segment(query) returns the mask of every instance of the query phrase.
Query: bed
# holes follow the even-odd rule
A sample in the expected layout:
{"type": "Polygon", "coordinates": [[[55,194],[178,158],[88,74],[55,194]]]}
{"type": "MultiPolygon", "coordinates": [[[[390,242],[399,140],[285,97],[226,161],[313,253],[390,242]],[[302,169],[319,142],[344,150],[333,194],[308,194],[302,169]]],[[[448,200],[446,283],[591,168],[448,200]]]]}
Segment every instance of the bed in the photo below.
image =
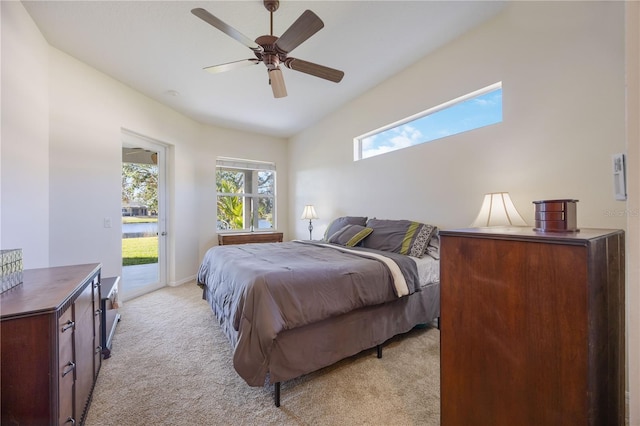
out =
{"type": "Polygon", "coordinates": [[[382,344],[393,336],[407,332],[416,326],[431,323],[439,319],[439,243],[436,226],[411,221],[383,220],[346,216],[333,220],[322,240],[216,246],[209,249],[202,260],[197,281],[218,322],[234,349],[233,362],[235,370],[251,386],[275,385],[274,401],[276,406],[280,406],[280,383],[320,369],[367,349],[378,347],[378,357],[382,356],[382,344]]]}

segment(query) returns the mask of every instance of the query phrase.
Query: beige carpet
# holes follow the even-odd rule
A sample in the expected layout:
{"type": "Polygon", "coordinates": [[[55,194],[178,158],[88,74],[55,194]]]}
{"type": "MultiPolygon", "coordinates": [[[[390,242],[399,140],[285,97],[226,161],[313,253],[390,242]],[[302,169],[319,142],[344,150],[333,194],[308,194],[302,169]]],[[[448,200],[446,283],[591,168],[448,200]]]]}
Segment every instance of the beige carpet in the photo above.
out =
{"type": "Polygon", "coordinates": [[[273,402],[273,386],[258,388],[249,386],[233,371],[231,347],[219,328],[209,307],[201,298],[201,290],[192,282],[178,287],[162,289],[127,302],[121,309],[122,320],[117,327],[112,346],[112,357],[103,361],[87,418],[86,425],[370,425],[438,425],[440,408],[439,395],[439,331],[432,328],[412,331],[385,344],[382,359],[376,357],[374,348],[319,371],[282,384],[281,407],[276,409],[273,402]]]}

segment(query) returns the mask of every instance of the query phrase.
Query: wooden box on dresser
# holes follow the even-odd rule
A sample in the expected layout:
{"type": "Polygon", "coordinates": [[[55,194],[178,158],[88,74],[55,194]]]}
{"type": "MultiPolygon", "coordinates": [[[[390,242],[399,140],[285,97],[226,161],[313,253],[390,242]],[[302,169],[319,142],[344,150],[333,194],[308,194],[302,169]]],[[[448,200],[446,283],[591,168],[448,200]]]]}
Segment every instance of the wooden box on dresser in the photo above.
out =
{"type": "Polygon", "coordinates": [[[582,229],[578,232],[537,232],[529,228],[477,228],[441,231],[441,422],[442,426],[461,425],[537,425],[624,425],[624,305],[624,232],[615,230],[582,229]]]}
{"type": "Polygon", "coordinates": [[[67,425],[83,423],[93,389],[101,364],[100,329],[100,263],[26,270],[23,274],[23,283],[0,295],[0,345],[1,425],[67,425]]]}

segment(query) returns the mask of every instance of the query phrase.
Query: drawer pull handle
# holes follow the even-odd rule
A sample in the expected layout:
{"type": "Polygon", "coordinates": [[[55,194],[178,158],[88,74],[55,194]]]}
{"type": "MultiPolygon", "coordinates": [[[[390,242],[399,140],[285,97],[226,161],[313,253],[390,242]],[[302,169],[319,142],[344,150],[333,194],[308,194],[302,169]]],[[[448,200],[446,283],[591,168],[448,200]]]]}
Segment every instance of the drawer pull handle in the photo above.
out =
{"type": "Polygon", "coordinates": [[[70,417],[69,416],[67,420],[66,420],[65,424],[70,423],[72,424],[70,425],[75,425],[75,423],[76,423],[74,418],[70,417]]]}
{"type": "Polygon", "coordinates": [[[75,326],[75,322],[70,320],[63,326],[61,331],[64,332],[69,329],[74,327],[75,326]]]}
{"type": "Polygon", "coordinates": [[[70,367],[62,372],[62,377],[64,377],[75,369],[75,363],[74,363],[70,361],[68,362],[70,363],[66,364],[66,367],[70,367]]]}

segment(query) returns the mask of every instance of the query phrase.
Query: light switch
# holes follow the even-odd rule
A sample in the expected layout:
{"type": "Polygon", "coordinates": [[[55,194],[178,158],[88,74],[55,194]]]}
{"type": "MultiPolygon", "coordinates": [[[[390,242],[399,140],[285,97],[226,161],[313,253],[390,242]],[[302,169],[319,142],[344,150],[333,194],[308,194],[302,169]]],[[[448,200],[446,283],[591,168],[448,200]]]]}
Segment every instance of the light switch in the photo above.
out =
{"type": "Polygon", "coordinates": [[[110,228],[112,227],[111,218],[107,217],[105,217],[103,223],[104,228],[110,228]]]}

